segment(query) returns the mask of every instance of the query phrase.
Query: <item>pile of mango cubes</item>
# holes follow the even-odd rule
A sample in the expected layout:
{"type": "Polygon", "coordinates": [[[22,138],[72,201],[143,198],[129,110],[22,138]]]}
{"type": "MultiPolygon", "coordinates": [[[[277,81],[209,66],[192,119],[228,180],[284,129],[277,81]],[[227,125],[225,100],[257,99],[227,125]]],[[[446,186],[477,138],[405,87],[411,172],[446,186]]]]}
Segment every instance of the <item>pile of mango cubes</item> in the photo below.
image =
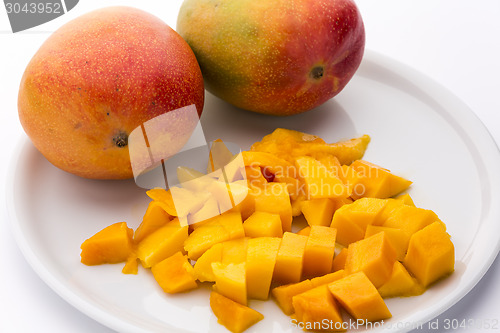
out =
{"type": "Polygon", "coordinates": [[[123,273],[138,273],[138,262],[150,270],[165,293],[186,292],[206,283],[214,285],[210,297],[210,305],[219,322],[232,332],[242,332],[262,319],[263,315],[248,306],[248,299],[267,300],[271,295],[286,315],[290,316],[306,330],[343,330],[347,318],[368,323],[390,318],[391,314],[384,301],[386,297],[415,296],[423,293],[428,286],[454,271],[454,247],[445,225],[433,211],[417,207],[408,194],[400,194],[411,185],[409,181],[362,159],[371,138],[367,136],[330,144],[316,136],[286,129],[277,129],[246,151],[233,155],[220,140],[212,144],[206,174],[193,169],[178,167],[177,175],[181,185],[168,190],[157,188],[146,191],[151,201],[138,228],[134,231],[124,222],[116,223],[100,231],[82,244],[81,262],[88,265],[125,262],[123,273]],[[299,220],[308,222],[304,228],[295,230],[299,220]],[[325,319],[330,325],[325,328],[325,319]]]}

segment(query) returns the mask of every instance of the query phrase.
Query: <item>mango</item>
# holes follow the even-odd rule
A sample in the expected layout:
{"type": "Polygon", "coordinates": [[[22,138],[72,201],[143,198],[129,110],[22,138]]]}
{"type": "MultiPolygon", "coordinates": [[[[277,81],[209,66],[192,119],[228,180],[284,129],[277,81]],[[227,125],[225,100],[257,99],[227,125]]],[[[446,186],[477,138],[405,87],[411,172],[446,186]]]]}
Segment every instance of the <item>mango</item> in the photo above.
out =
{"type": "MultiPolygon", "coordinates": [[[[157,17],[143,11],[129,7],[108,7],[85,14],[62,26],[45,41],[28,64],[21,80],[18,98],[18,110],[21,123],[25,131],[37,149],[54,165],[63,170],[86,178],[107,179],[121,179],[134,177],[129,150],[132,143],[129,137],[135,129],[144,143],[141,126],[153,119],[162,119],[162,128],[167,135],[159,135],[159,130],[146,131],[151,146],[160,159],[175,153],[183,146],[198,123],[204,105],[204,84],[200,68],[194,54],[183,38],[157,17]],[[169,116],[168,112],[174,112],[175,116],[169,116]]],[[[145,170],[150,164],[147,146],[141,146],[134,162],[139,170],[145,170]]]]}
{"type": "Polygon", "coordinates": [[[380,226],[368,225],[365,234],[365,239],[380,232],[384,232],[386,236],[388,241],[392,246],[395,250],[397,255],[397,260],[403,261],[407,251],[410,237],[401,229],[397,229],[388,227],[380,226]]]}
{"type": "Polygon", "coordinates": [[[281,220],[280,215],[271,213],[257,211],[253,213],[250,217],[243,222],[243,226],[245,231],[245,236],[250,237],[282,237],[283,233],[281,220]]]}
{"type": "Polygon", "coordinates": [[[280,183],[270,183],[260,189],[255,188],[251,195],[254,197],[255,211],[279,214],[281,220],[282,226],[281,225],[283,231],[291,231],[292,218],[292,211],[290,198],[286,184],[280,183]]]}
{"type": "Polygon", "coordinates": [[[212,270],[212,263],[217,262],[221,262],[222,260],[223,243],[217,243],[211,247],[200,256],[194,265],[194,269],[193,274],[196,279],[202,282],[208,281],[213,282],[215,281],[215,276],[212,270]]]}
{"type": "Polygon", "coordinates": [[[197,284],[195,279],[193,276],[193,268],[189,262],[187,256],[183,255],[180,251],[158,263],[154,264],[151,268],[154,277],[165,293],[175,293],[184,292],[196,288],[197,284]]]}
{"type": "Polygon", "coordinates": [[[283,235],[277,256],[273,279],[278,282],[283,284],[290,283],[295,283],[300,281],[302,276],[303,262],[304,252],[308,238],[307,236],[298,235],[290,232],[285,232],[283,235]]]}
{"type": "Polygon", "coordinates": [[[301,210],[307,222],[310,226],[315,225],[326,226],[330,226],[335,208],[335,202],[328,198],[317,199],[307,200],[303,201],[301,205],[301,210]]]}
{"type": "Polygon", "coordinates": [[[306,226],[308,227],[305,227],[297,232],[298,235],[309,236],[311,228],[311,226],[306,226]]]}
{"type": "Polygon", "coordinates": [[[339,305],[332,295],[327,285],[322,285],[309,290],[293,297],[292,302],[295,314],[294,316],[297,321],[303,323],[305,330],[323,331],[322,330],[328,331],[337,330],[342,331],[343,320],[339,305]],[[325,322],[329,323],[325,328],[325,322]]]}
{"type": "Polygon", "coordinates": [[[153,232],[160,227],[164,225],[172,219],[172,218],[162,207],[160,203],[155,201],[151,201],[148,206],[144,215],[141,223],[135,231],[134,236],[134,241],[138,243],[147,236],[153,232]]]}
{"type": "Polygon", "coordinates": [[[310,280],[313,287],[317,287],[323,285],[328,284],[342,278],[346,276],[346,274],[344,270],[338,270],[338,271],[327,274],[313,278],[310,280]]]}
{"type": "Polygon", "coordinates": [[[215,277],[215,285],[213,286],[214,290],[230,299],[243,305],[247,304],[246,274],[245,262],[237,264],[230,263],[225,265],[220,262],[212,263],[212,270],[215,277]]]}
{"type": "Polygon", "coordinates": [[[419,284],[415,278],[411,276],[404,266],[404,265],[397,261],[394,264],[392,272],[390,277],[383,285],[378,288],[378,291],[383,298],[394,297],[407,296],[405,297],[419,295],[424,292],[424,288],[419,284]]]}
{"type": "Polygon", "coordinates": [[[83,242],[81,246],[81,262],[87,265],[95,265],[107,263],[117,263],[126,261],[133,252],[133,242],[132,240],[133,230],[127,227],[126,222],[121,222],[110,225],[83,242]]]}
{"type": "Polygon", "coordinates": [[[421,208],[413,207],[414,206],[403,205],[393,211],[383,224],[384,227],[397,228],[402,230],[409,236],[410,236],[419,230],[432,223],[440,220],[439,218],[433,211],[421,208]]]}
{"type": "Polygon", "coordinates": [[[455,254],[454,250],[454,246],[450,239],[450,235],[445,230],[441,222],[435,222],[416,232],[411,236],[407,253],[403,263],[408,270],[414,275],[421,284],[425,287],[454,271],[455,254]]]}
{"type": "Polygon", "coordinates": [[[286,315],[291,315],[294,313],[293,302],[292,304],[293,297],[304,292],[309,290],[313,288],[310,280],[307,279],[300,282],[283,285],[273,288],[271,292],[274,298],[282,310],[286,315]]]}
{"type": "Polygon", "coordinates": [[[185,39],[192,48],[200,63],[208,91],[239,108],[261,113],[284,116],[304,112],[322,104],[340,92],[351,78],[361,62],[365,40],[364,28],[360,14],[354,3],[350,1],[301,1],[294,6],[283,0],[263,3],[256,3],[252,1],[214,3],[207,0],[188,0],[183,2],[178,16],[177,30],[185,39]],[[344,29],[331,29],[340,25],[344,29]],[[308,17],[318,17],[310,21],[308,17]],[[274,16],[270,13],[282,13],[274,16]],[[293,25],[289,24],[293,17],[293,25]]]}
{"type": "Polygon", "coordinates": [[[319,276],[327,274],[332,271],[332,264],[335,252],[336,229],[323,226],[313,225],[311,228],[304,251],[303,260],[303,276],[319,276]]]}
{"type": "Polygon", "coordinates": [[[188,226],[181,226],[178,218],[175,218],[146,237],[137,245],[137,255],[144,267],[150,267],[172,255],[179,251],[183,251],[183,245],[188,236],[188,226]]]}
{"type": "Polygon", "coordinates": [[[384,301],[373,284],[363,272],[357,272],[329,284],[328,288],[335,298],[342,306],[346,310],[357,320],[361,320],[371,322],[386,319],[392,316],[384,301]]]}
{"type": "Polygon", "coordinates": [[[335,272],[341,270],[343,270],[345,267],[346,257],[347,259],[348,248],[343,248],[334,258],[332,264],[332,270],[335,272]]]}
{"type": "Polygon", "coordinates": [[[246,275],[248,298],[264,300],[268,299],[270,287],[275,269],[278,251],[280,247],[281,239],[274,237],[260,237],[256,238],[252,238],[248,240],[246,262],[246,275]]]}
{"type": "Polygon", "coordinates": [[[264,318],[262,314],[246,306],[240,304],[214,291],[210,295],[210,306],[213,312],[218,319],[218,323],[224,326],[233,333],[241,333],[264,318]]]}
{"type": "Polygon", "coordinates": [[[239,238],[231,240],[226,241],[222,243],[221,264],[227,264],[231,263],[238,264],[246,261],[248,243],[249,237],[239,238]]]}
{"type": "Polygon", "coordinates": [[[348,250],[345,265],[345,269],[348,275],[359,271],[363,271],[377,289],[388,280],[391,274],[394,263],[397,259],[397,253],[389,242],[384,232],[379,233],[364,239],[350,244],[348,250]]]}

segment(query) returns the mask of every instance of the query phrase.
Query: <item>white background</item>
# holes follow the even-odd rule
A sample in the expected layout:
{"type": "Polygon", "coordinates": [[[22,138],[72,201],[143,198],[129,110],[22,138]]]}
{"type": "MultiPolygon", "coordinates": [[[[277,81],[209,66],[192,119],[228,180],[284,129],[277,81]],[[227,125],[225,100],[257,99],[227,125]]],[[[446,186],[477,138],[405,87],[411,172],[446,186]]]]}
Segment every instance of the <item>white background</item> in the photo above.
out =
{"type": "MultiPolygon", "coordinates": [[[[389,56],[418,70],[444,85],[466,103],[484,123],[498,144],[500,140],[500,1],[494,0],[463,1],[449,0],[444,1],[428,0],[357,0],[358,5],[364,19],[367,39],[367,48],[389,56]]],[[[12,35],[4,7],[0,5],[0,117],[2,150],[0,168],[0,185],[3,189],[0,193],[0,332],[91,332],[98,333],[112,331],[77,311],[68,304],[41,281],[25,260],[17,246],[11,232],[5,207],[5,181],[15,142],[24,135],[17,116],[17,92],[21,75],[28,61],[49,34],[65,22],[92,9],[104,6],[102,1],[83,0],[67,14],[41,26],[12,35]]],[[[439,317],[441,321],[448,319],[500,320],[500,259],[497,258],[488,272],[476,287],[458,303],[439,317]]],[[[126,4],[140,7],[158,16],[174,28],[180,1],[168,0],[169,4],[163,4],[159,1],[145,1],[137,2],[123,1],[105,1],[110,5],[126,4]]]]}

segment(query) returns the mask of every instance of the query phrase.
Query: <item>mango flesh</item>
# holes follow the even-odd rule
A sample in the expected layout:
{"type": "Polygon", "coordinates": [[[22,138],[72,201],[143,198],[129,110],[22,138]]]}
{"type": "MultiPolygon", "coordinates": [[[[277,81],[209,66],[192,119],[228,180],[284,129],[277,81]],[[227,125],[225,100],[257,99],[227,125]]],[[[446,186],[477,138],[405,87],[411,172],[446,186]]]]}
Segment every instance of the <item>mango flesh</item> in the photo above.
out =
{"type": "MultiPolygon", "coordinates": [[[[115,179],[129,178],[133,176],[129,154],[128,138],[131,132],[149,120],[173,110],[195,104],[197,116],[201,115],[204,102],[204,87],[200,69],[196,59],[188,45],[177,33],[156,17],[140,10],[128,7],[109,7],[88,13],[77,18],[60,28],[46,40],[28,64],[21,81],[18,99],[19,118],[25,131],[35,146],[52,164],[66,171],[86,178],[115,179]]],[[[181,116],[167,124],[170,139],[155,146],[162,147],[163,153],[173,154],[187,139],[199,120],[181,116]]],[[[150,163],[145,160],[139,163],[150,163]]]]}
{"type": "Polygon", "coordinates": [[[218,319],[218,323],[224,325],[227,329],[233,333],[241,333],[264,318],[262,314],[248,307],[238,303],[216,292],[212,292],[210,295],[210,306],[213,312],[218,319]]]}
{"type": "Polygon", "coordinates": [[[192,48],[200,63],[208,91],[237,107],[265,114],[290,115],[306,111],[318,106],[339,93],[351,78],[359,65],[364,51],[365,35],[361,17],[353,1],[309,0],[294,1],[292,6],[288,0],[280,0],[260,2],[250,0],[236,1],[187,0],[183,2],[178,17],[177,30],[192,48]]]}
{"type": "Polygon", "coordinates": [[[184,292],[196,288],[197,284],[195,279],[193,276],[193,268],[189,262],[187,257],[180,252],[176,252],[175,254],[152,266],[151,270],[155,279],[163,290],[167,293],[175,293],[184,292]]]}

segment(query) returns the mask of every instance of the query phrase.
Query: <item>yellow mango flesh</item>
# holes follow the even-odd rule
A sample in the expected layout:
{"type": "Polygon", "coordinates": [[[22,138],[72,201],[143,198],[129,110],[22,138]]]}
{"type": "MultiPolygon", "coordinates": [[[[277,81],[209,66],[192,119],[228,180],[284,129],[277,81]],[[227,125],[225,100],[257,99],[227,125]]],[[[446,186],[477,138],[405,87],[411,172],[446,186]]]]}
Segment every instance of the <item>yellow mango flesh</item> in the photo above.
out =
{"type": "Polygon", "coordinates": [[[141,261],[144,267],[150,267],[179,251],[183,251],[183,245],[188,236],[188,226],[181,226],[178,219],[175,218],[149,235],[140,242],[137,247],[137,256],[141,261]]]}
{"type": "Polygon", "coordinates": [[[222,262],[222,257],[223,243],[219,243],[214,245],[203,254],[196,262],[194,266],[194,277],[201,282],[210,281],[212,282],[216,280],[212,270],[212,263],[217,262],[222,262]]]}
{"type": "Polygon", "coordinates": [[[276,260],[276,264],[274,272],[274,280],[281,283],[294,283],[299,282],[302,276],[302,271],[304,252],[308,237],[306,236],[299,235],[289,232],[285,232],[281,241],[281,242],[276,260]]]}
{"type": "Polygon", "coordinates": [[[296,283],[288,284],[280,286],[273,288],[271,292],[276,301],[282,310],[286,315],[292,315],[294,312],[292,301],[293,297],[301,293],[314,288],[310,280],[306,278],[306,280],[296,283]]]}
{"type": "Polygon", "coordinates": [[[393,211],[391,215],[387,218],[383,225],[383,226],[388,227],[401,229],[409,236],[420,230],[433,222],[440,221],[437,215],[433,211],[429,210],[406,205],[403,205],[393,211]]]}
{"type": "Polygon", "coordinates": [[[215,291],[228,298],[243,305],[247,304],[246,275],[246,266],[245,262],[237,264],[232,263],[225,265],[220,262],[212,263],[212,270],[215,277],[215,285],[213,286],[215,291]]]}
{"type": "Polygon", "coordinates": [[[189,262],[187,256],[183,255],[182,252],[176,252],[175,254],[152,266],[151,270],[155,279],[163,290],[167,293],[177,293],[187,291],[196,288],[197,284],[195,279],[193,276],[193,268],[189,262]]]}
{"type": "Polygon", "coordinates": [[[222,168],[230,162],[233,157],[232,153],[227,147],[223,141],[219,139],[215,139],[212,143],[209,153],[209,159],[207,167],[207,175],[217,170],[222,168]]]}
{"type": "Polygon", "coordinates": [[[145,193],[153,200],[156,201],[160,204],[161,204],[164,209],[169,215],[174,216],[178,216],[172,196],[171,192],[161,188],[156,188],[149,190],[145,193]]]}
{"type": "Polygon", "coordinates": [[[416,206],[413,200],[409,194],[404,194],[394,198],[397,200],[401,201],[406,205],[415,207],[416,206]]]}
{"type": "Polygon", "coordinates": [[[309,290],[293,297],[292,302],[296,319],[304,324],[305,329],[312,330],[323,330],[326,328],[323,326],[325,318],[328,322],[328,326],[327,330],[331,330],[332,327],[342,327],[343,321],[339,306],[329,290],[328,285],[322,285],[309,290]]]}
{"type": "Polygon", "coordinates": [[[255,211],[279,214],[281,219],[283,231],[291,231],[292,215],[292,211],[290,199],[286,184],[280,183],[268,183],[263,189],[255,188],[252,192],[254,199],[255,207],[255,211]]]}
{"type": "Polygon", "coordinates": [[[246,276],[248,297],[254,299],[259,299],[264,300],[268,299],[270,286],[275,268],[277,256],[281,241],[281,238],[269,237],[260,237],[256,238],[252,238],[248,240],[246,262],[246,276]]]}
{"type": "Polygon", "coordinates": [[[367,238],[380,232],[384,232],[386,234],[388,242],[392,245],[396,252],[397,256],[397,260],[402,261],[405,257],[409,242],[409,237],[403,230],[399,229],[392,228],[380,226],[369,225],[366,229],[365,238],[367,238]]]}
{"type": "Polygon", "coordinates": [[[189,225],[194,229],[195,229],[206,221],[220,214],[219,206],[217,201],[213,196],[206,201],[200,209],[196,212],[187,216],[187,220],[189,225]]]}
{"type": "Polygon", "coordinates": [[[172,217],[162,208],[162,205],[155,201],[151,201],[149,204],[142,221],[138,228],[135,230],[134,237],[134,241],[137,243],[156,230],[170,221],[172,217]]]}
{"type": "Polygon", "coordinates": [[[311,228],[311,226],[306,226],[308,227],[305,227],[297,232],[298,235],[309,236],[311,228]]]}
{"type": "Polygon", "coordinates": [[[133,230],[127,227],[126,222],[121,222],[110,225],[83,242],[81,246],[81,263],[88,265],[97,265],[107,263],[117,263],[126,261],[133,252],[133,243],[132,238],[133,234],[133,230]]]}
{"type": "Polygon", "coordinates": [[[347,189],[342,180],[332,173],[328,171],[326,167],[319,161],[309,156],[304,156],[296,158],[295,162],[300,178],[304,180],[306,192],[308,199],[331,198],[344,198],[348,196],[347,189]]]}
{"type": "Polygon", "coordinates": [[[184,248],[188,253],[188,257],[193,260],[197,260],[202,254],[215,244],[228,240],[240,238],[244,237],[244,231],[241,216],[239,212],[228,212],[213,218],[194,230],[184,242],[184,248]]]}
{"type": "Polygon", "coordinates": [[[362,271],[376,287],[379,287],[387,281],[391,274],[394,263],[397,259],[397,253],[389,242],[384,232],[382,232],[349,245],[346,259],[345,268],[347,274],[350,274],[362,271]]]}
{"type": "Polygon", "coordinates": [[[342,306],[346,310],[357,320],[363,320],[371,322],[386,319],[392,316],[384,301],[375,287],[363,272],[357,272],[329,284],[328,288],[335,298],[342,306]]]}
{"type": "Polygon", "coordinates": [[[232,240],[226,241],[222,243],[222,250],[221,263],[226,265],[230,263],[238,264],[246,261],[247,248],[248,240],[250,238],[240,238],[232,240]]]}
{"type": "Polygon", "coordinates": [[[335,272],[341,270],[342,270],[345,268],[345,264],[347,256],[348,250],[347,248],[343,248],[334,258],[332,264],[332,270],[335,272]]]}
{"type": "Polygon", "coordinates": [[[390,173],[390,171],[381,167],[366,161],[360,160],[356,160],[349,166],[356,171],[354,190],[351,196],[356,199],[363,197],[381,198],[382,199],[392,197],[405,190],[410,186],[412,182],[403,178],[390,173]]]}
{"type": "Polygon", "coordinates": [[[224,326],[233,333],[241,333],[264,318],[262,314],[248,307],[238,303],[214,291],[210,295],[210,306],[213,312],[218,319],[218,323],[224,326]]]}
{"type": "Polygon", "coordinates": [[[282,237],[283,233],[281,220],[280,215],[272,213],[256,211],[249,218],[244,221],[243,225],[245,232],[245,236],[250,237],[282,237]]]}
{"type": "Polygon", "coordinates": [[[363,198],[352,202],[354,203],[344,205],[335,211],[330,227],[337,229],[337,241],[344,246],[348,246],[349,244],[364,238],[367,226],[373,224],[378,218],[388,201],[374,198],[363,198]]]}
{"type": "Polygon", "coordinates": [[[450,239],[450,235],[445,230],[441,222],[435,222],[415,233],[411,236],[407,253],[403,263],[407,269],[411,272],[424,287],[453,272],[455,259],[454,246],[450,239]]]}
{"type": "Polygon", "coordinates": [[[398,261],[396,261],[393,266],[393,270],[390,277],[382,286],[378,288],[380,295],[384,298],[390,297],[409,296],[414,296],[419,295],[423,293],[424,289],[409,273],[403,265],[398,261]]]}
{"type": "Polygon", "coordinates": [[[318,276],[326,274],[332,271],[332,264],[335,252],[336,229],[324,226],[313,225],[311,228],[304,251],[303,262],[303,276],[318,276]]]}
{"type": "Polygon", "coordinates": [[[310,226],[315,225],[326,226],[330,226],[335,208],[335,202],[328,198],[322,198],[320,199],[315,199],[303,201],[301,204],[301,210],[307,222],[310,226]]]}

